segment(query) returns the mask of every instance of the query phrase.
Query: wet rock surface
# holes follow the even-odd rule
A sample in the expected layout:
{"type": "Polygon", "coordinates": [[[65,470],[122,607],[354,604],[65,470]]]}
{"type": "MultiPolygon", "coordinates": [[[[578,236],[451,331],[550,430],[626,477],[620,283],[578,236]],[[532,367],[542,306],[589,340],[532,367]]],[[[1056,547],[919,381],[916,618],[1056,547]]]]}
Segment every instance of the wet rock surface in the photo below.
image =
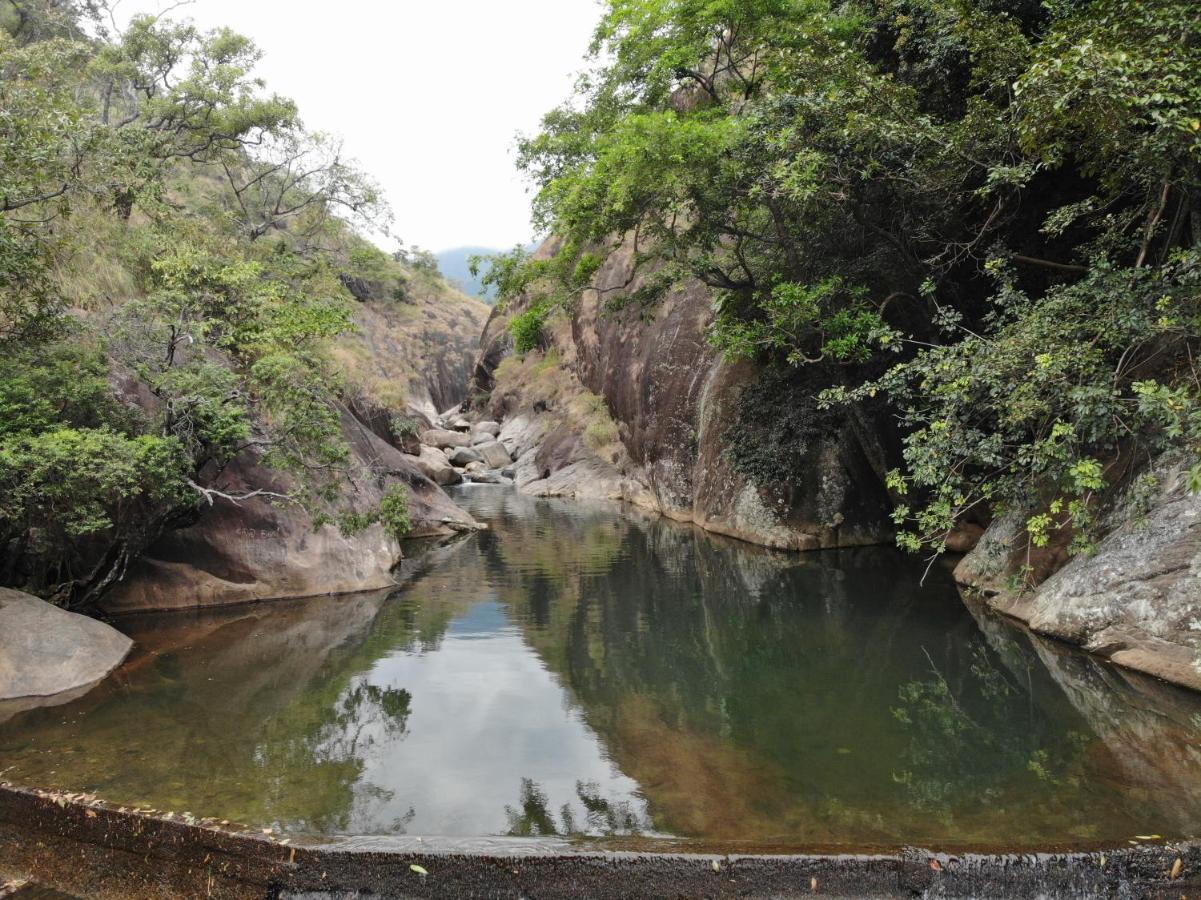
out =
{"type": "Polygon", "coordinates": [[[72,699],[110,673],[124,660],[133,645],[130,639],[103,622],[61,609],[33,596],[14,590],[0,588],[0,721],[22,709],[63,699],[72,699]]]}

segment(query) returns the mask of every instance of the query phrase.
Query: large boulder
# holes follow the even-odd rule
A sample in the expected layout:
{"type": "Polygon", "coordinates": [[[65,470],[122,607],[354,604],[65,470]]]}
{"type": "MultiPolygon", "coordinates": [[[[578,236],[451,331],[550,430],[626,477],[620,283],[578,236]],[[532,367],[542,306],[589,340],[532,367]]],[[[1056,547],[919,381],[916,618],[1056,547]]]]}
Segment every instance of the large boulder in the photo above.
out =
{"type": "Polygon", "coordinates": [[[500,434],[501,428],[500,423],[494,421],[484,420],[476,423],[473,427],[473,433],[490,435],[494,438],[500,434]]]}
{"type": "Polygon", "coordinates": [[[1028,624],[1034,631],[1066,640],[1117,663],[1201,691],[1201,496],[1190,493],[1184,463],[1162,461],[1157,468],[1158,494],[1149,500],[1133,487],[1118,496],[1102,519],[1107,532],[1091,553],[1059,558],[1058,566],[1045,561],[1033,570],[1037,588],[1016,591],[1012,584],[1027,554],[1023,550],[1027,538],[1019,515],[1010,513],[992,524],[975,550],[960,563],[955,572],[958,581],[990,594],[991,606],[1028,624]]]}
{"type": "Polygon", "coordinates": [[[504,445],[497,441],[476,446],[472,449],[481,456],[486,464],[492,468],[500,468],[509,465],[512,461],[509,452],[504,445]]]}
{"type": "Polygon", "coordinates": [[[483,458],[475,450],[465,447],[460,447],[452,452],[449,457],[452,464],[457,467],[464,467],[472,463],[481,462],[483,458]]]}
{"type": "Polygon", "coordinates": [[[123,662],[132,645],[131,640],[110,626],[95,619],[69,612],[23,592],[0,587],[0,701],[28,701],[32,698],[53,698],[57,695],[77,696],[80,690],[92,686],[123,662]]]}
{"type": "Polygon", "coordinates": [[[433,447],[422,445],[416,458],[415,463],[425,476],[441,486],[446,486],[460,483],[463,479],[460,474],[451,464],[445,452],[433,447]]]}
{"type": "MultiPolygon", "coordinates": [[[[377,523],[354,533],[344,533],[334,524],[319,524],[300,506],[258,495],[236,502],[216,496],[195,524],[164,534],[103,599],[104,610],[115,613],[210,606],[386,588],[395,584],[395,569],[402,556],[400,545],[377,523]]],[[[476,527],[474,520],[444,494],[437,484],[423,473],[415,459],[398,451],[343,409],[343,432],[350,448],[356,488],[351,505],[329,509],[331,519],[344,512],[363,514],[374,511],[392,483],[407,486],[413,537],[443,536],[476,527]]],[[[287,476],[266,466],[253,449],[245,451],[225,468],[215,486],[234,497],[261,490],[285,494],[293,487],[287,476]]]]}
{"type": "Polygon", "coordinates": [[[469,434],[443,429],[431,429],[420,433],[420,443],[440,449],[450,449],[470,446],[471,438],[469,434]]]}

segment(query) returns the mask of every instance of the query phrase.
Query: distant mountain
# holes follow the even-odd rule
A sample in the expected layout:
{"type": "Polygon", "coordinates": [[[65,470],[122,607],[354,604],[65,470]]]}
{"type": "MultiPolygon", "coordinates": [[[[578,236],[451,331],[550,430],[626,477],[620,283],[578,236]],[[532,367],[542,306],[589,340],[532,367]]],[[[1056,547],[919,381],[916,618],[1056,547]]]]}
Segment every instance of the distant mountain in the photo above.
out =
{"type": "Polygon", "coordinates": [[[485,289],[480,285],[478,277],[473,277],[469,270],[469,258],[475,255],[489,255],[501,252],[499,249],[479,246],[466,246],[446,250],[436,254],[439,270],[445,278],[468,295],[477,297],[490,304],[495,300],[493,288],[485,289]]]}
{"type": "MultiPolygon", "coordinates": [[[[469,258],[476,255],[485,256],[508,251],[496,248],[479,246],[465,246],[442,251],[436,254],[439,270],[445,279],[465,293],[478,298],[491,305],[495,302],[495,293],[493,288],[484,289],[480,284],[478,277],[473,277],[469,270],[469,258]]],[[[535,241],[525,246],[526,252],[532,252],[537,249],[541,242],[535,241]]],[[[484,265],[480,274],[482,276],[488,268],[484,265]]]]}

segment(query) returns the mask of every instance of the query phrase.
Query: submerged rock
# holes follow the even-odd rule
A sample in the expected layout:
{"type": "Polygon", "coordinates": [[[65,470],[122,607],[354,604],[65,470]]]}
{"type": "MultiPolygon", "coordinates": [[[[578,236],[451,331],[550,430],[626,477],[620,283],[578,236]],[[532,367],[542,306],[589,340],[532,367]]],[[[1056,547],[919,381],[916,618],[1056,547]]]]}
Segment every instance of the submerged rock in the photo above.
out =
{"type": "Polygon", "coordinates": [[[69,612],[31,595],[0,587],[0,719],[17,710],[9,708],[11,701],[22,702],[22,709],[59,697],[72,700],[82,689],[89,688],[107,675],[123,661],[132,646],[131,640],[110,626],[95,619],[69,612]]]}

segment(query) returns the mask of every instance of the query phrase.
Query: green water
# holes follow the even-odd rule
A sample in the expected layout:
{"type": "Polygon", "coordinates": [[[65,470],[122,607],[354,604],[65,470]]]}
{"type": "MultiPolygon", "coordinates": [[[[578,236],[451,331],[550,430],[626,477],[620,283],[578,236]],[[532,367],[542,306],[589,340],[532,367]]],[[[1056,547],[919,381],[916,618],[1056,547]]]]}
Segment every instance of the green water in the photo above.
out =
{"type": "Polygon", "coordinates": [[[764,550],[668,522],[621,515],[610,507],[531,499],[503,488],[463,488],[455,497],[492,529],[432,552],[399,592],[262,605],[219,614],[159,616],[119,623],[138,643],[128,664],[92,693],[67,705],[22,713],[0,724],[0,776],[10,781],[92,792],[111,801],[307,833],[443,835],[666,835],[762,848],[883,847],[912,844],[953,848],[1124,845],[1136,835],[1189,836],[1201,833],[1201,701],[1066,650],[963,604],[944,570],[935,569],[921,587],[922,564],[885,549],[794,555],[764,550]]]}

